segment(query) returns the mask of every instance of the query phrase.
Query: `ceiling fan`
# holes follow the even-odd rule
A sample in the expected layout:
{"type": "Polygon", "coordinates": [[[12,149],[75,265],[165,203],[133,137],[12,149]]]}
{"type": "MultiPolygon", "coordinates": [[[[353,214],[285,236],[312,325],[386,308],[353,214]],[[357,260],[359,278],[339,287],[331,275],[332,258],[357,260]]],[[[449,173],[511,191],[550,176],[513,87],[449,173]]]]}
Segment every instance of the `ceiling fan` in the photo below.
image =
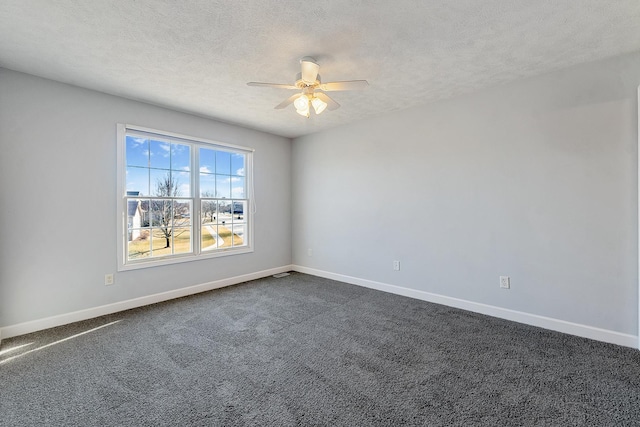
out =
{"type": "Polygon", "coordinates": [[[365,80],[356,80],[322,83],[319,73],[319,66],[315,59],[307,56],[300,59],[301,69],[301,73],[297,74],[296,81],[293,85],[257,82],[250,82],[246,85],[253,86],[272,87],[302,91],[293,95],[276,106],[275,109],[282,109],[293,103],[297,113],[308,118],[312,107],[316,115],[321,114],[325,109],[334,110],[341,106],[324,92],[354,90],[360,90],[366,88],[369,83],[365,80]]]}

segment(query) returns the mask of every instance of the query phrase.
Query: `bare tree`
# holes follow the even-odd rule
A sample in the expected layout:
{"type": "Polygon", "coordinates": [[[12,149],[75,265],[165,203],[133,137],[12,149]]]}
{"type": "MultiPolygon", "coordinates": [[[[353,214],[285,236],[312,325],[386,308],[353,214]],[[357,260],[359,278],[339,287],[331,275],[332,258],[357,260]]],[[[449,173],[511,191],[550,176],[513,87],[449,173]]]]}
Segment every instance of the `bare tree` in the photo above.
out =
{"type": "MultiPolygon", "coordinates": [[[[188,203],[182,203],[178,200],[162,199],[152,199],[152,213],[151,215],[153,228],[159,229],[166,242],[165,248],[171,247],[171,237],[176,237],[183,233],[185,229],[176,229],[176,227],[187,224],[189,220],[184,217],[189,214],[189,207],[188,203]]],[[[179,182],[168,173],[163,178],[159,178],[156,183],[156,196],[161,197],[172,198],[180,196],[179,186],[179,182]]]]}
{"type": "MultiPolygon", "coordinates": [[[[209,216],[209,223],[214,221],[217,209],[216,207],[217,203],[215,200],[202,200],[202,212],[203,218],[202,220],[205,224],[207,220],[207,216],[209,216]]],[[[208,191],[202,193],[202,198],[211,198],[215,197],[213,193],[208,191]]]]}

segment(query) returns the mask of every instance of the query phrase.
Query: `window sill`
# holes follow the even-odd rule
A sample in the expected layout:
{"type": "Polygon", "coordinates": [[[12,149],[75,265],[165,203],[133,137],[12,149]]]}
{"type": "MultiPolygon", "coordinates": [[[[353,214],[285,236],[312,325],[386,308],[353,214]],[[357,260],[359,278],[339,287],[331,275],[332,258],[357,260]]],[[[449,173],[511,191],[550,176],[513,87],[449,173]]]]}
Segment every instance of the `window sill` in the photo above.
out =
{"type": "Polygon", "coordinates": [[[130,261],[127,263],[119,263],[117,270],[118,272],[170,265],[190,262],[230,256],[254,252],[253,247],[243,247],[236,249],[227,249],[217,250],[213,252],[203,252],[197,255],[190,254],[180,255],[172,255],[174,256],[164,258],[148,259],[137,261],[130,261]]]}

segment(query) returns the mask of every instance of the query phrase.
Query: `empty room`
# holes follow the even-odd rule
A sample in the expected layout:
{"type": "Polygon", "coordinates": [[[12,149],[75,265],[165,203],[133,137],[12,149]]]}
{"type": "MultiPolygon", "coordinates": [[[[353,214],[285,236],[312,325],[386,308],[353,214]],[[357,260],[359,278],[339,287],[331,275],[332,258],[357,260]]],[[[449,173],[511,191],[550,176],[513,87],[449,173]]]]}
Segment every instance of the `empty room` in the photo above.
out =
{"type": "Polygon", "coordinates": [[[0,12],[0,426],[136,426],[640,426],[638,111],[640,76],[640,2],[633,0],[503,1],[216,1],[122,0],[96,1],[2,0],[0,12]]]}

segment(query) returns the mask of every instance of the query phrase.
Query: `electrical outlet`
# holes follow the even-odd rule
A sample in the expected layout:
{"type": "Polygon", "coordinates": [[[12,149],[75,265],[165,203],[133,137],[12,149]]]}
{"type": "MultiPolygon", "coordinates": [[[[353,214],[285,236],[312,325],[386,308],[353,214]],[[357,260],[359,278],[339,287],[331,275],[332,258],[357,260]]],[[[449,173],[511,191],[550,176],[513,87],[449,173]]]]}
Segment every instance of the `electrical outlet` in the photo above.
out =
{"type": "Polygon", "coordinates": [[[105,274],[104,283],[106,286],[113,285],[114,283],[114,275],[112,274],[105,274]]]}
{"type": "Polygon", "coordinates": [[[313,250],[312,248],[308,248],[308,255],[309,257],[313,256],[313,250]]]}
{"type": "Polygon", "coordinates": [[[393,263],[393,270],[395,271],[399,271],[400,269],[400,261],[396,260],[394,260],[393,263]]]}
{"type": "Polygon", "coordinates": [[[510,277],[508,276],[500,276],[499,281],[500,279],[500,288],[506,289],[510,289],[510,277]]]}

